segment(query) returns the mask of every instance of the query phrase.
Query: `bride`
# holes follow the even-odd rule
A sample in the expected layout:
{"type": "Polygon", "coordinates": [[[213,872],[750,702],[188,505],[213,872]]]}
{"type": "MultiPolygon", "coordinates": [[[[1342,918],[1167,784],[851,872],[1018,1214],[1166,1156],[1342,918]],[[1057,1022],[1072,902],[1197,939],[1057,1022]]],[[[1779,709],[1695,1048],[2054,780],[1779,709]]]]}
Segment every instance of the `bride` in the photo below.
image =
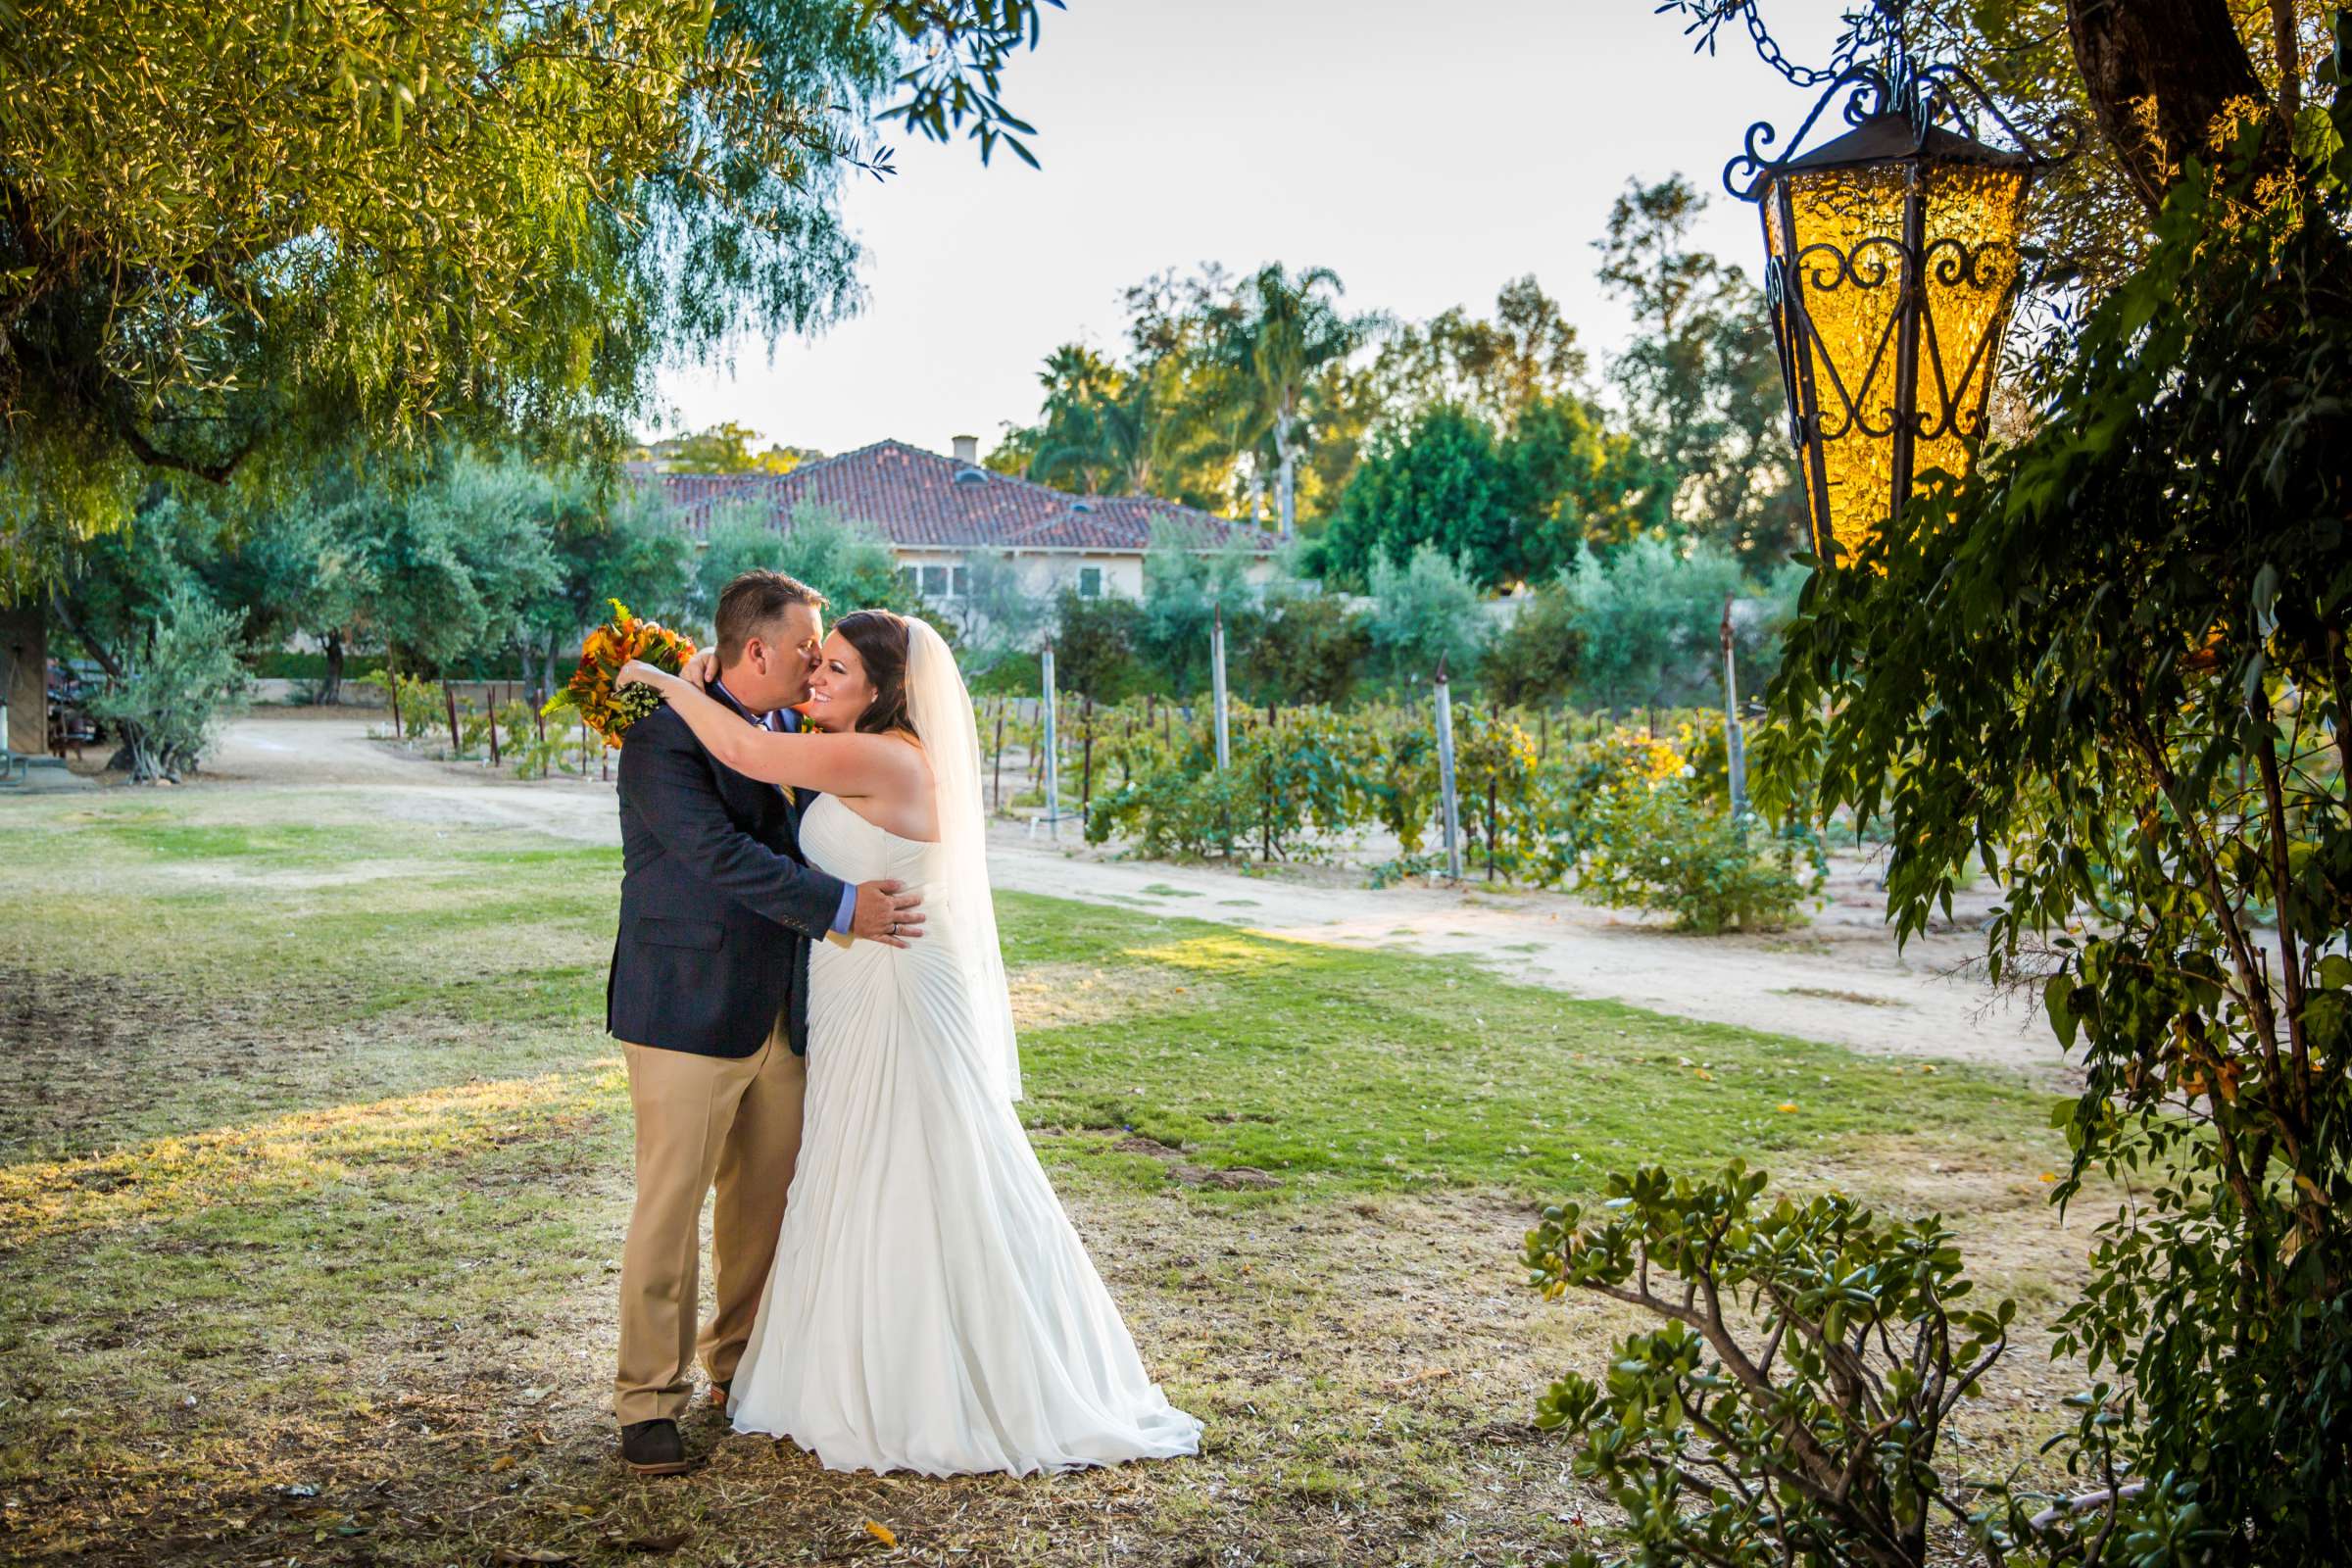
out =
{"type": "Polygon", "coordinates": [[[619,678],[656,687],[718,761],[749,777],[820,794],[808,806],[799,840],[809,861],[850,882],[896,877],[924,895],[925,940],[908,946],[817,944],[812,960],[805,1136],[772,1271],[728,1403],[735,1430],[789,1437],[833,1470],[1028,1473],[1197,1452],[1200,1422],[1172,1406],[1145,1371],[1126,1328],[1041,1169],[1011,1103],[1020,1094],[1015,1038],[986,867],[978,740],[970,700],[946,643],[924,621],[861,610],[837,621],[809,682],[811,734],[775,734],[745,720],[686,680],[632,662],[619,678]]]}

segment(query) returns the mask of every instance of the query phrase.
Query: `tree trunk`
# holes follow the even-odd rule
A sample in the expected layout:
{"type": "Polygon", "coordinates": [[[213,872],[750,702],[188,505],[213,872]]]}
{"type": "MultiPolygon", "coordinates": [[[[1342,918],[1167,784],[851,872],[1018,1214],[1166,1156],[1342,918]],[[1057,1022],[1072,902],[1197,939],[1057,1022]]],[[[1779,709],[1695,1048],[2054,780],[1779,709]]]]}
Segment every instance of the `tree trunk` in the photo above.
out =
{"type": "Polygon", "coordinates": [[[339,630],[330,629],[326,635],[324,648],[325,674],[316,701],[318,706],[333,706],[339,704],[345,658],[344,644],[339,630]]]}
{"type": "MultiPolygon", "coordinates": [[[[2224,0],[2068,0],[2067,14],[2074,54],[2100,127],[2144,205],[2155,212],[2188,157],[2210,158],[2208,134],[2230,101],[2243,97],[2268,106],[2275,100],[2254,68],[2224,0]]],[[[2283,162],[2289,145],[2281,121],[2271,134],[2269,156],[2283,162]]]]}
{"type": "Polygon", "coordinates": [[[52,615],[72,634],[111,679],[121,682],[124,677],[122,666],[108,649],[91,635],[75,615],[69,600],[62,594],[53,594],[49,602],[52,615]]]}
{"type": "Polygon", "coordinates": [[[1278,459],[1278,510],[1281,538],[1287,543],[1294,537],[1296,518],[1295,477],[1298,454],[1294,445],[1290,413],[1286,410],[1276,425],[1274,433],[1278,459]]]}

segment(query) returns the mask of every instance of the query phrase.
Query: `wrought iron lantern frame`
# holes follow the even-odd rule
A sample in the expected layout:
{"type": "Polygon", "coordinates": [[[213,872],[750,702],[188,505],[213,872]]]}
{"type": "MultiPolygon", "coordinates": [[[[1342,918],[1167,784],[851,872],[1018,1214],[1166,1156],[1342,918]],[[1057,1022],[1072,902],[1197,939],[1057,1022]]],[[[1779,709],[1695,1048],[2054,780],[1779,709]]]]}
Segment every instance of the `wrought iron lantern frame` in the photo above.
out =
{"type": "Polygon", "coordinates": [[[2072,154],[2043,148],[2006,117],[1980,83],[1955,65],[1912,66],[1897,36],[1888,64],[1847,64],[1834,73],[1783,154],[1770,153],[1777,134],[1769,121],[1754,122],[1722,177],[1728,192],[1758,207],[1767,253],[1765,288],[1787,398],[1789,436],[1800,463],[1817,552],[1825,563],[1834,559],[1833,507],[1826,452],[1830,443],[1855,437],[1891,443],[1890,516],[1899,515],[1910,496],[1917,445],[1956,433],[1970,440],[1984,436],[1991,378],[1984,360],[1999,354],[2023,273],[2014,267],[1986,332],[1953,374],[1927,297],[1930,277],[1944,287],[1983,287],[1989,246],[1931,233],[1926,172],[1932,165],[1965,164],[2012,169],[2021,174],[2020,200],[2035,177],[2072,154]],[[1900,234],[1867,234],[1847,245],[1800,242],[1790,175],[1890,168],[1906,167],[1900,234]],[[1868,364],[1849,387],[1853,368],[1838,366],[1809,308],[1812,297],[1843,288],[1868,291],[1891,286],[1900,292],[1868,364]],[[1835,104],[1849,132],[1809,151],[1807,139],[1835,104]],[[1976,139],[1979,121],[1990,122],[2015,147],[1993,147],[1976,139]],[[1891,398],[1874,414],[1871,391],[1890,368],[1891,398]],[[1923,353],[1932,395],[1923,408],[1920,398],[1923,353]],[[1777,217],[1788,254],[1775,254],[1772,229],[1777,217]]]}

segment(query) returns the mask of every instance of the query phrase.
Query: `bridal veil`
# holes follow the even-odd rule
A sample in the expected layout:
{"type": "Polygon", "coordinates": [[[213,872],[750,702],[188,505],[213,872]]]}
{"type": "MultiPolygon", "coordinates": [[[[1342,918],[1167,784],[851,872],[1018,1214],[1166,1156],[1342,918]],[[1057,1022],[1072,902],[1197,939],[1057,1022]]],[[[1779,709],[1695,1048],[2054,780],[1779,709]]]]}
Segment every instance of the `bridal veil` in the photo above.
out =
{"type": "Polygon", "coordinates": [[[962,945],[963,969],[987,1057],[1001,1063],[1004,1090],[1012,1101],[1022,1098],[1019,1061],[1008,989],[1001,952],[986,858],[987,822],[977,726],[968,692],[949,645],[929,623],[908,616],[908,652],[906,686],[909,716],[933,773],[944,874],[969,926],[962,945]]]}

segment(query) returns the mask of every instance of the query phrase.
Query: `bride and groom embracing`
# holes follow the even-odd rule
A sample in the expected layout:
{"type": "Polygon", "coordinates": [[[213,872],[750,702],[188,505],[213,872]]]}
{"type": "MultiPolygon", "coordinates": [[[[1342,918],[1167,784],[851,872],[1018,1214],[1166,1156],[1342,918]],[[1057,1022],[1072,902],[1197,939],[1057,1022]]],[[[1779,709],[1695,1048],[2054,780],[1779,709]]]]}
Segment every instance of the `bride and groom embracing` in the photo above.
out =
{"type": "Polygon", "coordinates": [[[625,879],[608,997],[608,1029],[624,1044],[635,1121],[636,1200],[623,1251],[616,1406],[624,1463],[646,1475],[688,1468],[677,1422],[691,1404],[702,1203],[714,1185],[715,1311],[699,1335],[700,1358],[736,1430],[789,1437],[834,1470],[1029,1473],[1197,1452],[1200,1425],[1158,1390],[1040,1167],[1011,1104],[1020,1093],[1014,1031],[987,874],[977,727],[952,653],[930,625],[882,611],[856,611],[822,634],[822,596],[780,572],[753,571],[726,587],[716,612],[716,647],[675,676],[633,662],[620,678],[657,687],[666,704],[629,728],[618,770],[625,879]]]}

